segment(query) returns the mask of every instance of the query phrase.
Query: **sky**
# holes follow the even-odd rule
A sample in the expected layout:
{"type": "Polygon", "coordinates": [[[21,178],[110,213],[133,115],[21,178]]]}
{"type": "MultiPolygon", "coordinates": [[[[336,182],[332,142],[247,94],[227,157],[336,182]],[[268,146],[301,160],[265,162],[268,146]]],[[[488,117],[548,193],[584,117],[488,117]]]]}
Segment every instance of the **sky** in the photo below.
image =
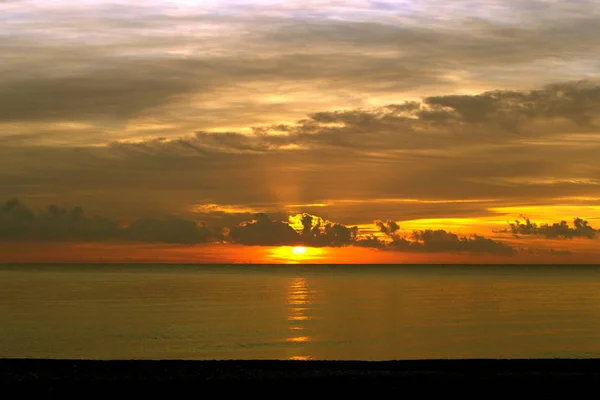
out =
{"type": "Polygon", "coordinates": [[[192,1],[4,0],[0,2],[0,262],[162,262],[489,263],[600,263],[600,1],[508,0],[409,1],[329,0],[192,1]]]}

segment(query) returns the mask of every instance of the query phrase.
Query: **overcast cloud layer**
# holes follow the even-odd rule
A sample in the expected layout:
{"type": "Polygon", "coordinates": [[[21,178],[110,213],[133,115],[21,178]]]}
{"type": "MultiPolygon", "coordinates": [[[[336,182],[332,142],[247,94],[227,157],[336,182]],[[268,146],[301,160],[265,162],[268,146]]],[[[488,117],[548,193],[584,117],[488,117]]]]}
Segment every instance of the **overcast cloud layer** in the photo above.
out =
{"type": "Polygon", "coordinates": [[[592,222],[600,217],[600,6],[597,1],[309,1],[203,1],[201,6],[184,1],[52,1],[0,1],[0,199],[19,198],[37,211],[52,203],[64,207],[82,206],[90,213],[121,221],[176,218],[204,222],[218,230],[252,220],[257,213],[267,213],[274,221],[287,221],[288,216],[306,213],[382,235],[373,220],[398,221],[408,232],[427,229],[453,231],[462,234],[499,232],[521,214],[546,223],[580,218],[592,222]]]}

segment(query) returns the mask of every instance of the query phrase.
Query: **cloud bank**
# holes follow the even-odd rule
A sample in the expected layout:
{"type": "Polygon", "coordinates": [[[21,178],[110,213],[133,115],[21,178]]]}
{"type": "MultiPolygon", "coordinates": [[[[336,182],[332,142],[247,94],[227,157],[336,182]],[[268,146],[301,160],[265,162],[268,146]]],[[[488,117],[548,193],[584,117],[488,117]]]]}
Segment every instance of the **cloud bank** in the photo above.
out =
{"type": "Polygon", "coordinates": [[[174,218],[164,219],[145,218],[134,220],[130,223],[124,224],[110,218],[99,216],[87,217],[81,207],[76,207],[69,209],[53,205],[36,213],[14,198],[6,202],[0,209],[0,240],[11,241],[66,241],[83,242],[128,241],[158,243],[180,243],[184,244],[205,243],[218,240],[218,235],[202,224],[193,221],[174,218]]]}
{"type": "MultiPolygon", "coordinates": [[[[165,219],[145,218],[123,222],[100,216],[88,217],[80,206],[69,209],[51,205],[37,213],[13,198],[0,206],[0,240],[8,242],[22,241],[29,242],[125,242],[191,244],[223,242],[252,246],[294,246],[329,247],[358,246],[388,251],[426,253],[458,253],[512,255],[520,251],[503,242],[477,235],[462,236],[440,229],[415,230],[408,234],[402,234],[399,226],[394,220],[376,220],[373,224],[384,237],[380,238],[362,231],[357,227],[331,222],[317,216],[304,213],[291,216],[287,221],[275,220],[262,213],[256,214],[253,219],[221,229],[214,229],[199,221],[170,218],[165,219]]],[[[528,221],[524,224],[516,223],[510,226],[522,234],[542,234],[548,238],[581,236],[591,238],[595,237],[595,231],[585,220],[575,219],[575,227],[555,234],[548,232],[553,229],[559,229],[563,224],[544,225],[538,226],[528,221]]]]}
{"type": "Polygon", "coordinates": [[[524,216],[524,222],[517,220],[513,223],[509,223],[511,233],[516,237],[523,235],[529,235],[542,236],[551,239],[565,239],[582,238],[593,239],[597,237],[598,230],[589,225],[588,221],[578,218],[573,219],[573,227],[570,227],[566,221],[562,221],[558,223],[549,224],[545,223],[539,225],[524,216]]]}

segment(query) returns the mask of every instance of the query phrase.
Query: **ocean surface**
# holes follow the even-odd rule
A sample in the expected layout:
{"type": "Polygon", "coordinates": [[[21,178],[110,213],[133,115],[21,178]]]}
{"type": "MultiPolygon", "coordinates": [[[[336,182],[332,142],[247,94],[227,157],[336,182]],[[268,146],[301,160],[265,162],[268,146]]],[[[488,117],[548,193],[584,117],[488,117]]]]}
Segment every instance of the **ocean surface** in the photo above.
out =
{"type": "Polygon", "coordinates": [[[0,265],[0,357],[90,358],[99,359],[348,359],[375,360],[450,358],[561,358],[600,357],[600,266],[373,265],[275,265],[0,265]]]}

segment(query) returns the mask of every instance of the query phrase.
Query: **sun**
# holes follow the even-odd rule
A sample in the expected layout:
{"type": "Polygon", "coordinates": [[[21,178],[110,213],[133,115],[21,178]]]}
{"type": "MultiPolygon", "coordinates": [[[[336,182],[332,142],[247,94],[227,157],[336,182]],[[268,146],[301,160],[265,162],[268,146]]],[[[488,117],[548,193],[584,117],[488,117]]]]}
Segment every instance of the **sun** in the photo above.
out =
{"type": "Polygon", "coordinates": [[[267,256],[272,261],[276,263],[296,264],[303,263],[315,263],[323,259],[326,254],[323,248],[304,246],[280,246],[271,248],[268,250],[270,254],[267,256]]]}
{"type": "Polygon", "coordinates": [[[304,255],[306,252],[306,248],[302,246],[295,246],[297,247],[293,247],[291,251],[292,251],[292,254],[297,255],[304,255]]]}

